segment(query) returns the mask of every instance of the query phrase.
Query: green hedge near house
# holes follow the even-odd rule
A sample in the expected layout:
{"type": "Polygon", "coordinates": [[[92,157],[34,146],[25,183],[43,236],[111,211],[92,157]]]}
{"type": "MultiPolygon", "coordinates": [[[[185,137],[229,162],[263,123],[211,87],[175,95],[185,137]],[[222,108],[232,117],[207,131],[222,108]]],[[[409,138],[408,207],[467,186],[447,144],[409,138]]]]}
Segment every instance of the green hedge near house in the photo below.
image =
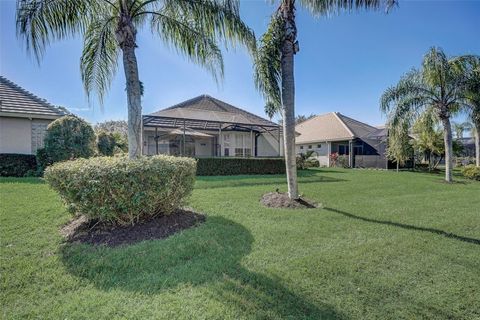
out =
{"type": "Polygon", "coordinates": [[[251,174],[281,174],[285,173],[285,162],[283,158],[237,158],[230,157],[226,158],[197,158],[197,176],[215,176],[251,174]]]}
{"type": "Polygon", "coordinates": [[[34,174],[37,168],[37,164],[35,155],[23,154],[0,154],[0,176],[19,177],[23,177],[30,174],[34,174]]]}

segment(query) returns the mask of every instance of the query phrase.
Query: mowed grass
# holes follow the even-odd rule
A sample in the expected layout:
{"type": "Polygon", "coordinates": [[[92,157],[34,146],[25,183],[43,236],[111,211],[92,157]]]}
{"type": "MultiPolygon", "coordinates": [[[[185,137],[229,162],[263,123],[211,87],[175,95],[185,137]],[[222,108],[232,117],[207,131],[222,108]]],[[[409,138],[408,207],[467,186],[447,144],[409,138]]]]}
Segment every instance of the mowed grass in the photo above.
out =
{"type": "Polygon", "coordinates": [[[322,169],[300,172],[300,191],[307,197],[322,203],[323,208],[296,211],[263,208],[258,201],[263,193],[286,188],[283,176],[200,177],[189,206],[207,215],[207,223],[166,239],[113,248],[64,243],[58,229],[70,218],[63,208],[57,195],[38,179],[0,179],[1,237],[1,314],[4,319],[348,319],[480,319],[480,183],[462,180],[453,184],[442,183],[442,176],[409,172],[322,169]]]}

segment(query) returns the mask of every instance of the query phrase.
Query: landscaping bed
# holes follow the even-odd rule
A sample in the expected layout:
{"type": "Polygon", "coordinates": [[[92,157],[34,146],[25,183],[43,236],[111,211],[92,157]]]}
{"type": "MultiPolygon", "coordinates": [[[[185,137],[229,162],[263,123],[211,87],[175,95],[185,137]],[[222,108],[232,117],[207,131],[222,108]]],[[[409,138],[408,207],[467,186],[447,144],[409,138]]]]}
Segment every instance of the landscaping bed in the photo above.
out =
{"type": "Polygon", "coordinates": [[[72,220],[61,228],[61,233],[69,243],[83,243],[97,245],[106,245],[112,247],[120,245],[126,245],[148,240],[162,239],[204,222],[206,218],[204,215],[196,213],[192,211],[180,209],[169,215],[158,215],[148,220],[134,225],[124,226],[119,226],[92,221],[88,221],[84,216],[79,216],[72,220]]]}

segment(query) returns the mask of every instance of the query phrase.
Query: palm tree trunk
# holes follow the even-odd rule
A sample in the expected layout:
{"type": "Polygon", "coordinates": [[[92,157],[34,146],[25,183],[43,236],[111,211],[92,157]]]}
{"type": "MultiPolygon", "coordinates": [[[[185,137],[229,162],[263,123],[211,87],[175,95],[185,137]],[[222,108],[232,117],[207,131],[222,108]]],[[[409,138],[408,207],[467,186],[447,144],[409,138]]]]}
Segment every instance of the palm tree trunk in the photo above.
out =
{"type": "Polygon", "coordinates": [[[123,53],[123,62],[126,81],[126,85],[128,108],[128,149],[130,159],[136,158],[142,155],[142,126],[141,87],[139,78],[137,61],[135,52],[136,44],[136,31],[131,19],[126,8],[126,2],[122,2],[122,13],[117,27],[116,34],[117,41],[123,53]]]}
{"type": "Polygon", "coordinates": [[[128,142],[129,158],[131,159],[136,158],[142,155],[142,119],[141,112],[142,114],[141,99],[141,88],[139,78],[137,61],[134,47],[125,47],[123,50],[123,61],[125,74],[128,105],[128,142]]]}
{"type": "Polygon", "coordinates": [[[475,124],[475,134],[474,132],[475,140],[475,147],[476,165],[478,167],[480,167],[480,121],[475,124]]]}
{"type": "Polygon", "coordinates": [[[452,182],[453,155],[452,140],[452,132],[450,120],[447,116],[441,119],[444,127],[444,132],[445,154],[445,180],[448,182],[452,182]]]}
{"type": "Polygon", "coordinates": [[[294,0],[284,0],[280,8],[283,19],[285,19],[285,40],[283,44],[281,64],[282,82],[282,102],[283,106],[282,110],[284,139],[284,150],[285,156],[288,191],[289,198],[294,199],[298,199],[297,170],[296,164],[295,143],[295,94],[294,71],[294,60],[296,36],[295,16],[294,7],[294,0]]]}

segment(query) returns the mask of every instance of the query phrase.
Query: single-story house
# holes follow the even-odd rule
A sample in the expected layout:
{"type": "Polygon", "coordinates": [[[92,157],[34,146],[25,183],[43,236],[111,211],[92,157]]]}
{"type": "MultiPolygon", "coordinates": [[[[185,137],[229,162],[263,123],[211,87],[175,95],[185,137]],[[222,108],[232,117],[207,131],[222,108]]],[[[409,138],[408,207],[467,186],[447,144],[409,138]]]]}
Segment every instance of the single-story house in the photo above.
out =
{"type": "Polygon", "coordinates": [[[36,154],[37,149],[43,147],[43,141],[48,124],[56,119],[66,115],[61,110],[10,81],[4,77],[0,76],[0,153],[36,154]]]}
{"type": "Polygon", "coordinates": [[[161,110],[143,117],[143,153],[147,155],[161,154],[178,155],[197,157],[278,157],[283,156],[283,147],[281,127],[275,123],[208,95],[202,95],[161,110]]]}
{"type": "Polygon", "coordinates": [[[388,162],[385,156],[387,137],[386,129],[374,127],[336,112],[329,113],[316,116],[297,125],[295,129],[299,134],[296,138],[296,150],[297,154],[305,153],[308,151],[314,151],[313,156],[317,158],[321,166],[332,166],[330,155],[335,153],[342,155],[348,158],[348,165],[351,167],[364,167],[387,168],[388,162]]]}

